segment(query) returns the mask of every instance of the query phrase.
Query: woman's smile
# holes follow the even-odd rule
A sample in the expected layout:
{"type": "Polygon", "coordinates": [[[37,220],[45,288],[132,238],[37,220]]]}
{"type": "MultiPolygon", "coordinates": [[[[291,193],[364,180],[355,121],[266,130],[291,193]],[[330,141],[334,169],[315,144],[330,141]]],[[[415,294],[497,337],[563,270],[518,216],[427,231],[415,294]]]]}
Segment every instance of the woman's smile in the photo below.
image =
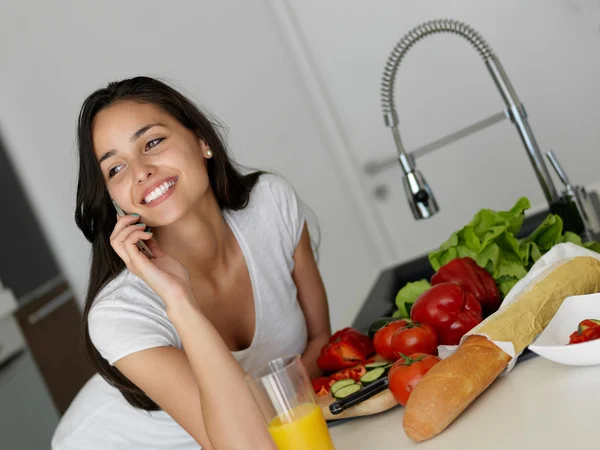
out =
{"type": "Polygon", "coordinates": [[[172,177],[164,181],[154,184],[153,186],[146,190],[141,201],[141,204],[150,207],[154,207],[165,201],[166,199],[170,197],[174,189],[179,177],[172,177]]]}

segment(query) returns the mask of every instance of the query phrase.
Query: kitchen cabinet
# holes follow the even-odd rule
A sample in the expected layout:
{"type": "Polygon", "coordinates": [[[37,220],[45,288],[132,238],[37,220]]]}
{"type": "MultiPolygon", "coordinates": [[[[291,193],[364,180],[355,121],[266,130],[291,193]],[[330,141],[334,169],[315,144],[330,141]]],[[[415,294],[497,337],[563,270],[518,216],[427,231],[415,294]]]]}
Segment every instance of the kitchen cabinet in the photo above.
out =
{"type": "Polygon", "coordinates": [[[81,387],[94,372],[85,359],[80,343],[81,314],[75,302],[74,297],[47,243],[42,227],[38,224],[10,161],[0,142],[0,203],[3,209],[0,225],[0,277],[2,284],[11,290],[18,301],[17,312],[7,317],[0,317],[0,349],[14,349],[6,360],[3,356],[0,365],[0,448],[12,449],[47,448],[50,438],[59,418],[81,387]]]}

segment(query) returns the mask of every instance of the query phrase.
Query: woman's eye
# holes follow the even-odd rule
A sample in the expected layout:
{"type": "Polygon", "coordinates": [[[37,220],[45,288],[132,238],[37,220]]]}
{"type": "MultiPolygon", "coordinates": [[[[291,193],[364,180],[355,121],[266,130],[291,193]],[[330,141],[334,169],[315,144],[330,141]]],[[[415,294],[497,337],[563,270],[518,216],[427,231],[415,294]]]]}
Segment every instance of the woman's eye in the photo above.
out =
{"type": "Polygon", "coordinates": [[[157,138],[147,142],[146,146],[146,150],[149,150],[159,144],[163,139],[164,138],[157,138]]]}
{"type": "Polygon", "coordinates": [[[109,178],[111,178],[117,174],[123,167],[123,165],[120,165],[110,169],[108,173],[109,178]]]}

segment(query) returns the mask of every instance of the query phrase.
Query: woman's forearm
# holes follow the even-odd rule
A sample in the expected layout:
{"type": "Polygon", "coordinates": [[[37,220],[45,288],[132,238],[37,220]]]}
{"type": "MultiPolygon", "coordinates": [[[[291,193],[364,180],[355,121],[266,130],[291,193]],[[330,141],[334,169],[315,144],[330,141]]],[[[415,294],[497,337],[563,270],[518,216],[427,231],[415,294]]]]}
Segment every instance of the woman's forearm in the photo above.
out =
{"type": "Polygon", "coordinates": [[[215,450],[236,449],[276,450],[259,410],[251,394],[244,381],[245,374],[216,330],[199,309],[193,306],[193,302],[181,301],[174,311],[169,311],[169,316],[178,332],[188,359],[198,384],[205,429],[215,450]]]}
{"type": "Polygon", "coordinates": [[[301,359],[307,370],[311,378],[315,378],[322,375],[322,373],[317,364],[317,359],[322,349],[327,343],[330,336],[327,332],[321,334],[314,337],[309,340],[301,359]]]}

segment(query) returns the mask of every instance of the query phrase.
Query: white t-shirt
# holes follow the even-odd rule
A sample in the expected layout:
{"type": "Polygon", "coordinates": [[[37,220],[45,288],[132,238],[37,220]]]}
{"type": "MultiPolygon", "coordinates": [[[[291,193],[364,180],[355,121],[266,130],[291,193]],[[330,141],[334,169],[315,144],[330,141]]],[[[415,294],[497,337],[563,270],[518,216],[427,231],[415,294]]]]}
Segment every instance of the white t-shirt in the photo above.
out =
{"type": "MultiPolygon", "coordinates": [[[[305,220],[305,214],[301,202],[288,182],[278,175],[266,174],[260,176],[251,193],[248,205],[240,211],[224,210],[223,215],[233,232],[245,257],[251,280],[255,305],[255,334],[249,348],[232,353],[245,371],[251,370],[279,356],[303,352],[307,343],[307,329],[304,315],[297,299],[297,290],[291,275],[294,267],[293,255],[300,238],[305,220]]],[[[193,438],[164,411],[150,412],[136,409],[127,403],[120,393],[96,374],[79,393],[61,420],[52,441],[52,450],[170,449],[184,450],[201,448],[193,438]]],[[[182,349],[182,344],[175,328],[168,319],[163,301],[139,278],[126,270],[100,290],[89,313],[90,337],[101,355],[111,364],[132,353],[153,347],[170,346],[182,349]]]]}

